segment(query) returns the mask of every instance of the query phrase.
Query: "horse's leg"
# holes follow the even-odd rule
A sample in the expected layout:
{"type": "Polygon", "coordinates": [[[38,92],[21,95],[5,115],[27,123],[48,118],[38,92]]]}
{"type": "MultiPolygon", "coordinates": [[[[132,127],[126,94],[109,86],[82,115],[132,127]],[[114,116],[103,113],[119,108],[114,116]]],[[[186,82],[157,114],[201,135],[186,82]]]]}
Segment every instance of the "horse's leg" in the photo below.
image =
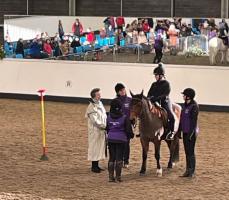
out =
{"type": "Polygon", "coordinates": [[[162,169],[160,163],[160,148],[161,142],[159,141],[154,141],[155,151],[155,156],[157,163],[157,171],[156,172],[157,176],[162,176],[162,169]]]}
{"type": "Polygon", "coordinates": [[[142,164],[140,172],[140,175],[144,175],[146,171],[147,153],[148,155],[149,145],[149,141],[150,140],[146,139],[141,138],[142,152],[142,164]]]}
{"type": "Polygon", "coordinates": [[[170,169],[175,165],[175,162],[178,158],[179,160],[179,138],[175,136],[173,141],[167,141],[167,143],[169,147],[170,152],[170,156],[167,168],[170,169]],[[171,142],[170,146],[169,143],[169,142],[171,142]]]}
{"type": "Polygon", "coordinates": [[[174,163],[179,162],[179,153],[180,147],[179,143],[179,139],[177,136],[176,140],[177,138],[177,145],[176,143],[173,157],[173,162],[176,162],[174,163]]]}
{"type": "Polygon", "coordinates": [[[225,52],[223,51],[221,51],[221,63],[224,63],[225,56],[225,52]]]}

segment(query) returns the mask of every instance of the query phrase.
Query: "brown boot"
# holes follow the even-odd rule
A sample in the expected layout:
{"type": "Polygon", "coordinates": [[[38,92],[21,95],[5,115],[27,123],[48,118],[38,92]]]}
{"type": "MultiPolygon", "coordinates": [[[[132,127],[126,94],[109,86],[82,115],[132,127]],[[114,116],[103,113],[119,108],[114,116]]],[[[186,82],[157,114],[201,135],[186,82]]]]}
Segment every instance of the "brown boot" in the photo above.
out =
{"type": "Polygon", "coordinates": [[[114,173],[114,162],[108,162],[108,166],[109,178],[109,182],[115,182],[114,173]]]}
{"type": "Polygon", "coordinates": [[[116,168],[115,166],[116,174],[116,179],[118,182],[122,182],[121,177],[121,175],[123,163],[122,161],[118,161],[117,163],[116,161],[116,168]]]}

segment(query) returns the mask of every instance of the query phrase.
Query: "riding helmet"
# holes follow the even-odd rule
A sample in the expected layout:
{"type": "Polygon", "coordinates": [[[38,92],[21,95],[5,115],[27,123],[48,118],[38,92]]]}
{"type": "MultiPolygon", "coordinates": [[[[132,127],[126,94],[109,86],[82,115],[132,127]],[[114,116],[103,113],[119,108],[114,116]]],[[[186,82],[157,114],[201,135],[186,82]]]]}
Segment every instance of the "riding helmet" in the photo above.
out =
{"type": "Polygon", "coordinates": [[[195,95],[195,90],[191,88],[188,88],[184,89],[185,90],[181,93],[184,95],[190,98],[190,99],[194,99],[195,95]]]}
{"type": "Polygon", "coordinates": [[[113,99],[110,104],[110,112],[113,113],[120,113],[122,109],[122,106],[121,102],[117,99],[113,99]]]}
{"type": "Polygon", "coordinates": [[[162,63],[159,63],[157,67],[154,69],[153,73],[156,75],[165,75],[165,71],[162,63]]]}
{"type": "Polygon", "coordinates": [[[119,91],[125,88],[125,86],[121,83],[117,83],[115,87],[115,90],[118,95],[118,93],[119,91]]]}

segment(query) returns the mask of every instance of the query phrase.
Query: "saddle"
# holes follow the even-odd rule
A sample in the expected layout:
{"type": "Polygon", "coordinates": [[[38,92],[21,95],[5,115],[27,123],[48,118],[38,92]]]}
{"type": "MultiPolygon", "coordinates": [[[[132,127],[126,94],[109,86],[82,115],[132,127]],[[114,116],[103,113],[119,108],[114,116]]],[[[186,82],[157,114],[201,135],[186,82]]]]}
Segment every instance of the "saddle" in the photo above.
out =
{"type": "Polygon", "coordinates": [[[168,124],[168,120],[167,111],[158,104],[159,103],[156,103],[152,104],[152,106],[150,110],[153,114],[157,115],[158,117],[162,119],[163,125],[165,127],[167,127],[168,124]]]}

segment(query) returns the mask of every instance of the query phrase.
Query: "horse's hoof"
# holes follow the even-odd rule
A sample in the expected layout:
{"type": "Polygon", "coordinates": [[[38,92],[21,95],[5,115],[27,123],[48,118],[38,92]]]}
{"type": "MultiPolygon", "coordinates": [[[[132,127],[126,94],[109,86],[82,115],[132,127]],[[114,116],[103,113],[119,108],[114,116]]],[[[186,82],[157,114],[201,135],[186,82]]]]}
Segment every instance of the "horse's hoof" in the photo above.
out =
{"type": "Polygon", "coordinates": [[[139,175],[141,176],[145,176],[145,171],[140,171],[139,175]]]}
{"type": "Polygon", "coordinates": [[[157,177],[162,177],[162,168],[158,169],[157,169],[156,173],[157,177]]]}

